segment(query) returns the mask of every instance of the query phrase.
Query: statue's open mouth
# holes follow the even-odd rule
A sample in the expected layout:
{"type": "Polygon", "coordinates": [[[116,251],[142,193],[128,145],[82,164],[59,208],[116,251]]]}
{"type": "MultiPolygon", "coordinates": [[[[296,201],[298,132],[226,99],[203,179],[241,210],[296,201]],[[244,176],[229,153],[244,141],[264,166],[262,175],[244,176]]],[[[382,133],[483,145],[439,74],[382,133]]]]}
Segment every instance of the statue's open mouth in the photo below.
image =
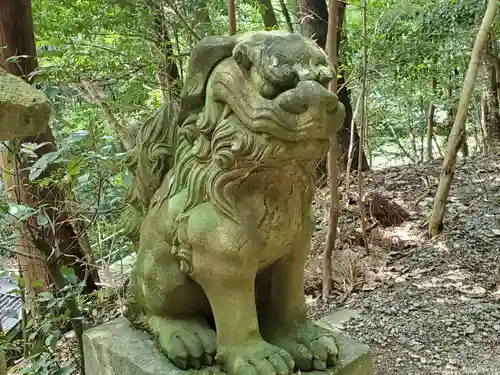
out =
{"type": "Polygon", "coordinates": [[[338,101],[337,96],[328,90],[319,82],[312,80],[301,80],[295,85],[270,98],[266,98],[263,93],[268,82],[262,83],[262,80],[249,79],[249,73],[242,70],[231,58],[220,64],[211,77],[215,98],[226,103],[247,128],[256,133],[267,133],[282,140],[294,142],[309,140],[327,140],[338,130],[338,126],[343,122],[338,119],[344,116],[344,108],[338,101]]]}

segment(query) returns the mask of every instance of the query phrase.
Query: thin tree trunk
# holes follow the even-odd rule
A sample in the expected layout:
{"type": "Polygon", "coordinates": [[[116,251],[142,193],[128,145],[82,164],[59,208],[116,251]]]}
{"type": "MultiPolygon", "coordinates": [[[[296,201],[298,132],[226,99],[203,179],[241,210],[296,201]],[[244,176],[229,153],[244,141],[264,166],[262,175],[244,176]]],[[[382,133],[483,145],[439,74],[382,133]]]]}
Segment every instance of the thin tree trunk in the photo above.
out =
{"type": "Polygon", "coordinates": [[[191,20],[191,26],[201,38],[213,34],[212,22],[210,18],[209,11],[209,5],[206,1],[200,0],[193,0],[188,2],[183,3],[184,11],[185,14],[192,15],[191,20]]]}
{"type": "MultiPolygon", "coordinates": [[[[16,185],[14,190],[19,193],[17,197],[21,203],[36,207],[44,206],[47,214],[53,224],[53,228],[45,229],[38,226],[37,221],[33,216],[30,220],[30,227],[34,229],[36,236],[42,236],[46,242],[50,242],[52,247],[58,251],[60,263],[72,267],[80,280],[86,280],[86,292],[97,290],[98,275],[96,270],[88,267],[91,261],[91,255],[86,248],[80,246],[79,237],[87,235],[83,233],[76,233],[70,220],[71,216],[65,206],[66,198],[64,192],[55,186],[41,188],[29,183],[26,170],[28,166],[24,163],[17,161],[14,179],[10,181],[16,185]]],[[[37,65],[30,0],[0,0],[0,45],[5,46],[0,53],[0,63],[9,73],[22,77],[26,80],[38,69],[37,65]],[[6,60],[13,56],[26,56],[13,63],[6,60]]],[[[29,293],[30,285],[39,279],[28,278],[41,276],[43,281],[48,281],[48,271],[44,264],[42,272],[41,264],[34,262],[32,258],[20,257],[20,261],[24,272],[29,293]]],[[[36,136],[22,138],[21,143],[45,143],[36,150],[39,157],[45,154],[56,150],[55,142],[50,128],[48,126],[44,132],[36,136]]],[[[22,253],[28,253],[40,257],[40,250],[33,246],[33,233],[25,231],[17,243],[22,253]]],[[[43,255],[48,257],[51,253],[43,255]]]]}
{"type": "MultiPolygon", "coordinates": [[[[352,160],[353,156],[354,138],[350,136],[349,149],[348,147],[347,160],[345,179],[345,192],[347,196],[350,185],[350,180],[352,160]]],[[[358,110],[359,110],[362,98],[362,95],[359,95],[351,122],[350,131],[353,135],[355,127],[355,121],[357,117],[358,110]]]]}
{"type": "Polygon", "coordinates": [[[168,32],[168,25],[162,8],[151,1],[149,4],[153,12],[154,16],[153,22],[156,35],[156,41],[155,46],[158,53],[158,64],[157,73],[158,81],[162,90],[163,96],[165,102],[176,99],[180,96],[181,87],[180,76],[177,64],[174,57],[174,52],[173,45],[168,32]]]}
{"type": "Polygon", "coordinates": [[[433,137],[433,141],[440,156],[441,157],[443,157],[443,154],[441,148],[437,139],[435,138],[437,137],[433,137]]]}
{"type": "MultiPolygon", "coordinates": [[[[3,347],[0,347],[0,375],[7,375],[7,360],[3,347]]],[[[0,324],[0,332],[4,331],[3,330],[0,324]]]]}
{"type": "MultiPolygon", "coordinates": [[[[328,299],[332,286],[332,256],[335,245],[340,211],[340,207],[338,187],[338,175],[337,171],[338,153],[339,146],[338,146],[336,134],[333,134],[330,141],[330,148],[327,161],[329,181],[330,203],[327,240],[323,256],[323,284],[322,295],[324,299],[328,299]]],[[[326,51],[335,69],[337,69],[337,30],[338,0],[329,0],[329,12],[326,51]]],[[[336,93],[337,89],[337,79],[335,74],[333,79],[329,84],[329,90],[336,93]]]]}
{"type": "MultiPolygon", "coordinates": [[[[352,138],[353,148],[352,170],[358,170],[358,164],[361,163],[363,171],[368,171],[370,167],[365,154],[362,143],[360,141],[360,137],[356,127],[352,128],[351,124],[354,119],[350,98],[350,91],[345,83],[345,72],[342,68],[339,73],[340,77],[338,81],[338,93],[340,101],[343,103],[346,111],[346,115],[341,134],[339,135],[341,148],[341,152],[339,164],[344,170],[347,166],[347,158],[348,149],[352,138]],[[358,152],[360,147],[363,149],[362,153],[358,152]],[[362,155],[361,159],[358,158],[362,155]]],[[[347,37],[343,31],[346,15],[346,0],[340,0],[339,3],[338,25],[337,32],[337,55],[340,55],[340,48],[341,40],[345,45],[347,42],[347,37]]]]}
{"type": "Polygon", "coordinates": [[[460,150],[462,154],[463,157],[467,157],[469,156],[469,152],[468,137],[466,131],[463,136],[462,144],[461,145],[460,150]]]}
{"type": "Polygon", "coordinates": [[[480,119],[481,123],[481,130],[484,136],[484,143],[485,153],[489,152],[489,147],[490,141],[486,138],[488,138],[488,128],[487,123],[490,117],[489,110],[487,94],[487,90],[483,90],[481,97],[480,109],[481,109],[480,119]]]}
{"type": "Polygon", "coordinates": [[[279,0],[280,4],[281,10],[285,19],[287,26],[289,32],[294,32],[293,23],[286,3],[285,0],[279,0]]]}
{"type": "Polygon", "coordinates": [[[259,0],[260,10],[261,15],[266,29],[274,29],[276,28],[278,24],[275,12],[271,2],[271,0],[259,0]]]}
{"type": "MultiPolygon", "coordinates": [[[[419,147],[420,154],[420,158],[419,156],[420,163],[423,163],[425,159],[424,142],[424,136],[425,138],[423,127],[424,129],[423,123],[419,128],[419,132],[420,148],[419,147]]],[[[423,96],[420,96],[420,105],[422,116],[421,114],[422,123],[425,121],[426,115],[425,111],[424,104],[423,96]]]]}
{"type": "MultiPolygon", "coordinates": [[[[362,98],[361,117],[360,138],[358,150],[358,160],[362,160],[364,155],[363,150],[365,130],[367,123],[367,67],[368,62],[367,37],[367,0],[362,0],[362,28],[363,50],[363,64],[361,84],[362,88],[362,98]]],[[[366,230],[365,215],[365,209],[362,186],[363,182],[363,168],[362,163],[358,163],[358,202],[360,213],[360,220],[363,240],[366,253],[369,254],[369,247],[366,230]]]]}
{"type": "Polygon", "coordinates": [[[326,3],[324,0],[297,0],[298,10],[298,16],[302,34],[316,41],[316,42],[321,48],[325,49],[327,40],[328,26],[328,11],[326,3]]]}
{"type": "MultiPolygon", "coordinates": [[[[306,36],[314,39],[321,48],[325,49],[328,29],[328,11],[325,0],[298,0],[299,12],[299,21],[301,25],[302,33],[306,36]]],[[[343,126],[342,131],[337,134],[337,141],[340,147],[338,152],[339,162],[338,166],[345,170],[347,163],[347,154],[351,137],[351,124],[353,112],[350,100],[350,91],[345,84],[345,71],[339,67],[337,86],[337,94],[340,101],[344,106],[346,114],[343,126]]],[[[344,0],[338,1],[337,42],[337,56],[339,56],[340,41],[343,39],[345,44],[346,38],[342,31],[344,24],[346,5],[344,0]]],[[[354,149],[352,165],[352,170],[357,170],[360,143],[359,142],[359,134],[355,128],[352,134],[354,145],[354,149]]],[[[370,169],[364,152],[361,160],[363,171],[370,169]]],[[[321,162],[318,169],[320,173],[324,173],[325,169],[325,162],[321,162]]]]}
{"type": "Polygon", "coordinates": [[[228,6],[229,26],[229,34],[231,35],[235,35],[237,31],[236,18],[236,7],[235,0],[228,0],[228,6]]]}
{"type": "Polygon", "coordinates": [[[441,232],[443,228],[443,219],[445,214],[446,204],[455,170],[457,154],[464,140],[465,132],[465,127],[470,103],[480,63],[481,54],[487,40],[489,31],[497,13],[497,0],[489,0],[488,5],[475,41],[460,98],[457,114],[448,140],[448,144],[442,169],[438,188],[435,196],[433,209],[429,223],[429,233],[432,238],[441,232]]]}
{"type": "Polygon", "coordinates": [[[484,87],[483,100],[484,115],[483,122],[486,133],[486,137],[489,147],[500,144],[500,113],[498,97],[497,81],[497,77],[500,73],[496,69],[496,60],[491,56],[493,52],[491,36],[487,42],[483,62],[484,71],[486,80],[484,87]]]}
{"type": "MultiPolygon", "coordinates": [[[[404,156],[405,156],[409,159],[412,164],[414,164],[416,163],[416,159],[409,153],[401,143],[394,129],[391,125],[389,125],[389,129],[390,129],[393,136],[394,141],[401,151],[403,155],[404,156]]],[[[414,143],[412,137],[412,144],[414,143]]]]}
{"type": "Polygon", "coordinates": [[[427,160],[429,161],[433,160],[433,148],[432,143],[434,132],[435,111],[434,98],[437,83],[435,77],[432,77],[431,84],[431,93],[432,91],[431,100],[429,106],[428,116],[427,123],[427,160]]]}
{"type": "MultiPolygon", "coordinates": [[[[417,143],[417,136],[416,136],[413,122],[410,119],[409,126],[409,132],[411,143],[411,145],[414,163],[418,163],[419,161],[419,155],[417,143]]],[[[410,112],[410,117],[411,115],[411,110],[410,112]]]]}
{"type": "MultiPolygon", "coordinates": [[[[28,281],[25,285],[26,294],[25,297],[28,301],[28,305],[33,309],[33,315],[38,317],[38,311],[34,303],[34,299],[37,294],[46,290],[49,283],[49,276],[45,261],[43,261],[42,255],[34,245],[28,233],[24,233],[21,228],[23,235],[19,235],[16,239],[16,250],[21,254],[26,254],[30,256],[18,256],[19,267],[22,271],[24,279],[28,281]],[[35,281],[42,281],[44,284],[35,283],[35,281]]],[[[31,205],[31,201],[28,202],[29,196],[21,189],[18,182],[19,176],[15,170],[15,160],[9,160],[9,152],[5,150],[0,150],[0,168],[2,175],[3,188],[6,196],[11,202],[24,202],[31,205]]]]}
{"type": "Polygon", "coordinates": [[[288,10],[289,8],[289,13],[293,27],[294,32],[295,31],[299,31],[300,33],[299,17],[300,19],[299,13],[300,13],[298,5],[297,0],[282,0],[286,3],[288,10]]]}
{"type": "Polygon", "coordinates": [[[498,49],[497,40],[495,34],[492,29],[492,31],[490,31],[490,38],[492,42],[492,52],[495,57],[496,80],[497,95],[497,99],[500,104],[500,57],[498,49]]]}
{"type": "MultiPolygon", "coordinates": [[[[452,104],[448,112],[448,121],[450,125],[450,133],[452,128],[457,114],[457,108],[452,104]]],[[[467,135],[465,132],[461,143],[460,150],[463,156],[467,157],[469,152],[468,148],[467,135]]],[[[453,93],[452,95],[452,90],[451,86],[448,86],[448,97],[450,101],[450,103],[452,103],[453,93]]]]}
{"type": "Polygon", "coordinates": [[[113,112],[107,103],[99,97],[99,96],[91,82],[83,80],[81,80],[82,85],[89,95],[90,97],[100,108],[111,127],[112,132],[116,135],[119,143],[123,151],[130,150],[134,144],[134,140],[130,130],[126,129],[119,121],[115,116],[113,112]]]}

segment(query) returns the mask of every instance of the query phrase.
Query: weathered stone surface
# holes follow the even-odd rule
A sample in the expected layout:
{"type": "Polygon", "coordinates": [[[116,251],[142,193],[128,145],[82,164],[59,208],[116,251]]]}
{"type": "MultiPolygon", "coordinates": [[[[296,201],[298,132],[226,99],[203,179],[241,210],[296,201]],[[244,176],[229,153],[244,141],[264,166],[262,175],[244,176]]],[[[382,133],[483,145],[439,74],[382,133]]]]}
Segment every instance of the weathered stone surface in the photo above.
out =
{"type": "Polygon", "coordinates": [[[29,136],[33,136],[44,131],[48,125],[51,111],[50,102],[43,92],[36,89],[18,77],[7,73],[4,69],[0,68],[0,141],[4,141],[19,137],[29,136]]]}
{"type": "MultiPolygon", "coordinates": [[[[86,373],[90,375],[189,375],[195,374],[204,375],[211,375],[224,374],[215,367],[207,367],[197,371],[193,370],[186,371],[178,369],[163,355],[155,342],[149,335],[144,332],[131,327],[130,323],[125,318],[119,318],[106,324],[89,330],[84,333],[84,349],[86,373]]],[[[372,358],[368,347],[343,336],[334,333],[340,348],[340,357],[337,365],[325,371],[306,372],[312,375],[372,375],[372,358]]]]}
{"type": "Polygon", "coordinates": [[[325,87],[335,74],[328,56],[310,39],[299,34],[275,31],[263,31],[228,37],[208,37],[194,47],[189,60],[179,106],[165,105],[140,130],[127,164],[135,175],[130,198],[138,213],[134,223],[134,243],[138,245],[136,262],[130,280],[127,317],[155,334],[163,353],[180,369],[197,368],[215,360],[230,375],[270,375],[292,371],[294,364],[302,371],[321,370],[335,365],[337,354],[336,338],[328,331],[308,321],[303,286],[304,263],[310,250],[310,241],[316,226],[312,203],[315,187],[316,162],[327,154],[331,138],[342,125],[345,112],[336,95],[325,87]],[[208,324],[213,315],[216,331],[208,324]]]}

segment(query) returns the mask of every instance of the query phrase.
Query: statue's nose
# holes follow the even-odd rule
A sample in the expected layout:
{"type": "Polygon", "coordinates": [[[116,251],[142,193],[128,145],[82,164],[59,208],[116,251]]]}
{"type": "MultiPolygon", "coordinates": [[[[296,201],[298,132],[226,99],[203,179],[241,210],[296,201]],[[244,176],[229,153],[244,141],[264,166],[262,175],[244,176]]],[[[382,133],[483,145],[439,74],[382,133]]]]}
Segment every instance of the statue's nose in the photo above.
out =
{"type": "Polygon", "coordinates": [[[300,81],[296,87],[283,93],[278,99],[280,107],[285,111],[296,114],[300,114],[309,110],[314,112],[318,111],[331,113],[336,111],[338,104],[338,99],[336,95],[323,87],[320,83],[313,81],[300,81]]]}

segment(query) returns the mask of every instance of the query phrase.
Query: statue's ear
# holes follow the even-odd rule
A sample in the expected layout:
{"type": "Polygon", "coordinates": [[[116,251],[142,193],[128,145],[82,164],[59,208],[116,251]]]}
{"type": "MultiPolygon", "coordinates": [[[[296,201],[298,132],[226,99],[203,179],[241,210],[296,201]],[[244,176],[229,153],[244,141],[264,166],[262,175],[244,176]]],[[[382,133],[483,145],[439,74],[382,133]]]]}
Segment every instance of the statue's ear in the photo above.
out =
{"type": "Polygon", "coordinates": [[[257,60],[257,51],[255,43],[251,42],[247,40],[248,41],[242,41],[235,46],[233,50],[233,57],[237,64],[241,67],[245,69],[250,69],[252,65],[254,65],[257,60]]]}
{"type": "Polygon", "coordinates": [[[190,113],[194,112],[199,108],[204,105],[206,85],[209,77],[216,65],[226,58],[231,56],[234,48],[238,41],[236,36],[231,37],[209,36],[200,41],[192,50],[189,58],[187,70],[185,76],[185,80],[181,94],[181,108],[178,121],[180,126],[190,113]]]}

